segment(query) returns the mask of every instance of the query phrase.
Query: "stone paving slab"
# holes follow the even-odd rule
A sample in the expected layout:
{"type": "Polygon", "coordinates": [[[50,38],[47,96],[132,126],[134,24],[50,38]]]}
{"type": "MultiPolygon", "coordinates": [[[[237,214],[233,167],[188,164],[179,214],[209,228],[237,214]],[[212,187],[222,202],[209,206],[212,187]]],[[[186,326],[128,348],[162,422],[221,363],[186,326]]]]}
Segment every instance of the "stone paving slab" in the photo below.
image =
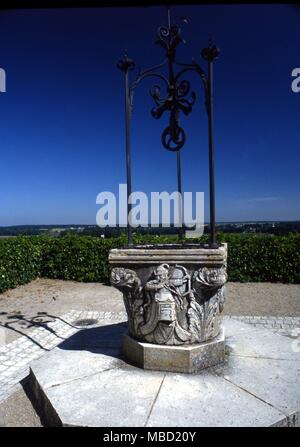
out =
{"type": "MultiPolygon", "coordinates": [[[[40,357],[67,339],[75,345],[79,348],[78,341],[75,336],[70,341],[70,336],[76,334],[80,329],[83,330],[80,326],[74,326],[75,321],[87,319],[95,319],[104,324],[108,321],[117,321],[122,322],[126,321],[126,312],[106,312],[71,310],[66,314],[40,327],[33,329],[25,335],[10,343],[0,348],[0,403],[14,392],[17,384],[29,374],[29,363],[40,357]]],[[[295,339],[294,343],[300,347],[300,317],[276,317],[238,316],[226,316],[223,321],[230,321],[232,328],[235,321],[245,322],[259,328],[267,328],[279,334],[290,336],[295,339]]],[[[110,347],[114,347],[116,343],[113,338],[112,334],[108,337],[104,337],[102,341],[102,346],[110,347]]],[[[90,329],[86,332],[86,336],[91,338],[98,348],[101,347],[95,340],[93,334],[90,329]]],[[[233,328],[237,332],[237,326],[233,328]]],[[[102,330],[107,332],[107,328],[102,330]]],[[[229,335],[227,332],[227,339],[229,335]]]]}
{"type": "Polygon", "coordinates": [[[282,426],[299,426],[300,394],[300,369],[299,352],[294,351],[291,339],[274,333],[264,328],[257,328],[233,319],[226,318],[223,323],[228,334],[229,343],[226,364],[211,368],[198,375],[176,374],[141,370],[125,363],[122,359],[117,348],[121,346],[122,333],[120,323],[108,324],[108,329],[94,327],[75,334],[76,343],[67,341],[31,364],[29,383],[36,401],[42,405],[41,409],[49,425],[106,426],[282,426]],[[114,350],[105,350],[102,344],[107,336],[116,329],[114,350]],[[92,356],[97,350],[101,349],[96,365],[93,365],[92,356]],[[94,339],[98,340],[100,348],[95,347],[94,339]],[[93,337],[86,336],[90,330],[93,337]],[[62,362],[65,354],[68,361],[62,362]],[[275,345],[278,353],[273,350],[275,345]],[[53,359],[57,356],[57,362],[53,359]]]}
{"type": "Polygon", "coordinates": [[[118,349],[97,350],[93,350],[93,353],[88,350],[68,350],[55,347],[47,356],[47,370],[44,370],[44,362],[36,363],[35,373],[41,378],[40,385],[44,388],[49,388],[75,381],[82,378],[88,373],[89,376],[120,366],[120,354],[118,349]],[[70,367],[65,367],[65,365],[70,365],[70,367]],[[53,371],[55,371],[55,375],[53,375],[53,371]]]}
{"type": "Polygon", "coordinates": [[[287,422],[284,414],[273,407],[265,403],[241,389],[233,385],[222,378],[217,377],[210,372],[205,372],[198,376],[187,376],[179,374],[168,375],[165,379],[146,426],[153,427],[159,426],[172,427],[176,426],[187,427],[231,427],[276,426],[286,426],[287,422]]]}
{"type": "Polygon", "coordinates": [[[277,408],[285,414],[290,424],[300,425],[300,350],[289,337],[285,337],[264,328],[258,328],[237,321],[227,320],[228,333],[227,342],[227,357],[225,365],[213,369],[217,374],[242,389],[257,396],[266,403],[277,408]]]}
{"type": "Polygon", "coordinates": [[[264,327],[253,326],[234,319],[228,319],[226,322],[226,327],[227,331],[226,336],[226,346],[227,352],[232,353],[236,356],[259,358],[264,358],[300,361],[300,345],[298,350],[293,348],[293,343],[290,337],[283,336],[279,333],[264,327]]]}
{"type": "Polygon", "coordinates": [[[240,389],[256,396],[271,407],[276,408],[284,414],[288,420],[288,425],[300,426],[300,362],[262,358],[232,356],[227,361],[225,366],[219,369],[219,375],[226,380],[240,389]]]}
{"type": "MultiPolygon", "coordinates": [[[[65,426],[143,426],[146,419],[153,405],[163,379],[163,375],[153,372],[149,373],[135,368],[116,368],[106,370],[102,372],[83,377],[75,381],[65,382],[57,386],[40,387],[36,382],[36,401],[45,406],[39,409],[50,422],[54,421],[54,425],[59,425],[62,419],[65,426]],[[55,422],[55,412],[58,418],[55,422]],[[44,394],[48,395],[45,401],[44,394]]],[[[42,375],[36,374],[36,380],[42,375]]]]}

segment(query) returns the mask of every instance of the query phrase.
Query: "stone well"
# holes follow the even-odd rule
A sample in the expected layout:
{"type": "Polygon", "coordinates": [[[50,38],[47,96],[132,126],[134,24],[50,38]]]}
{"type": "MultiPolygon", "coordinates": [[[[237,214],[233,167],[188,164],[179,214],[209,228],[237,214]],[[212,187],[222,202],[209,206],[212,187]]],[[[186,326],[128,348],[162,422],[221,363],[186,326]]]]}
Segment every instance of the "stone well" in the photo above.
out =
{"type": "Polygon", "coordinates": [[[123,354],[127,360],[143,368],[148,369],[193,373],[222,362],[224,358],[225,341],[221,315],[225,299],[227,245],[223,244],[216,248],[211,248],[207,245],[191,244],[182,245],[176,244],[147,245],[111,250],[109,254],[109,262],[112,267],[111,284],[122,292],[128,318],[128,333],[123,340],[123,354]]]}

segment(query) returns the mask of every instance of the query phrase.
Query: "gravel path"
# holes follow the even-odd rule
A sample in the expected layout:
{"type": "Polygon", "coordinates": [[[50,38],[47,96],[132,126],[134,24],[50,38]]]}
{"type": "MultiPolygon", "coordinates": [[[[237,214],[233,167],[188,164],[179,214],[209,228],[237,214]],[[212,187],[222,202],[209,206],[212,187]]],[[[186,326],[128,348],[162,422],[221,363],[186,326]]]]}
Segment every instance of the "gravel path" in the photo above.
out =
{"type": "MultiPolygon", "coordinates": [[[[0,296],[0,329],[4,327],[5,335],[5,342],[8,343],[25,334],[33,328],[41,326],[68,312],[72,309],[77,310],[112,311],[117,312],[125,310],[123,304],[122,295],[115,289],[109,286],[97,283],[80,283],[71,281],[67,281],[46,279],[37,279],[28,284],[6,292],[0,296]]],[[[0,331],[0,347],[4,342],[0,331]]]]}
{"type": "MultiPolygon", "coordinates": [[[[35,327],[41,326],[68,312],[70,309],[79,310],[109,311],[118,312],[125,311],[121,293],[110,286],[98,283],[81,283],[70,281],[43,279],[37,279],[31,283],[6,292],[0,296],[0,346],[10,342],[23,335],[35,327]]],[[[230,315],[293,316],[300,316],[300,285],[264,283],[227,283],[227,300],[225,305],[224,314],[230,315]]]]}
{"type": "Polygon", "coordinates": [[[29,399],[21,386],[20,386],[18,391],[17,391],[3,402],[1,403],[0,408],[0,427],[41,427],[42,425],[39,417],[33,407],[29,399]]]}
{"type": "Polygon", "coordinates": [[[224,314],[231,315],[235,315],[286,316],[300,316],[300,284],[261,283],[227,283],[227,299],[224,310],[224,314]]]}

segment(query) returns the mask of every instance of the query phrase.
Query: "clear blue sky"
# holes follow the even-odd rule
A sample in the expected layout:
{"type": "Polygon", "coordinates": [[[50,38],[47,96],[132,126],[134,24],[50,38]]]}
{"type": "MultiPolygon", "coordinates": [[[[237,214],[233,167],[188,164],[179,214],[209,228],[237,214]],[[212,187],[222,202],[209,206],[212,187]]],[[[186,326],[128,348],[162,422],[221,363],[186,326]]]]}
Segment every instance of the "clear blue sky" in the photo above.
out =
{"type": "MultiPolygon", "coordinates": [[[[124,117],[123,112],[123,78],[116,65],[125,47],[138,64],[144,68],[162,60],[164,51],[154,43],[157,27],[166,21],[165,7],[20,10],[0,12],[0,66],[7,72],[7,93],[0,93],[0,140],[1,162],[0,191],[0,225],[85,223],[94,225],[97,208],[95,201],[97,193],[106,190],[116,192],[119,183],[125,183],[124,117]]],[[[300,164],[300,93],[296,94],[291,91],[291,71],[300,65],[300,7],[290,5],[213,5],[209,6],[175,6],[172,11],[173,19],[187,14],[191,23],[182,26],[182,32],[187,44],[178,50],[178,59],[189,62],[192,56],[200,60],[200,51],[207,43],[209,33],[221,49],[221,56],[215,64],[215,147],[216,169],[216,221],[257,220],[299,220],[300,164]]],[[[147,191],[176,191],[176,159],[174,154],[163,149],[160,143],[160,135],[166,124],[166,117],[154,121],[150,114],[153,103],[148,93],[151,83],[146,82],[137,93],[132,127],[133,190],[147,191]]],[[[183,190],[188,191],[204,191],[208,209],[208,175],[207,124],[201,87],[197,77],[191,77],[198,97],[192,116],[181,119],[188,138],[182,153],[183,190]]]]}

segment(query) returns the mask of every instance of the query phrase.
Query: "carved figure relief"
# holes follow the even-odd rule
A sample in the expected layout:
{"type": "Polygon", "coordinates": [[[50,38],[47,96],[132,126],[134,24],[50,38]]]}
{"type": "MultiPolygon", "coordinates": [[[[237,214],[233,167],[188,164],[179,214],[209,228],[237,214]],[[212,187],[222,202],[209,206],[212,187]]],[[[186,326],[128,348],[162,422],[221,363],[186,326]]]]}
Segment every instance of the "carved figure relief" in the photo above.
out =
{"type": "Polygon", "coordinates": [[[159,344],[176,345],[199,343],[210,339],[218,335],[220,328],[219,316],[223,309],[225,297],[224,286],[227,279],[226,268],[204,267],[190,272],[184,267],[179,265],[171,266],[167,264],[162,264],[154,268],[148,279],[143,286],[136,272],[122,267],[113,268],[111,275],[111,283],[123,293],[125,306],[128,316],[129,331],[130,335],[142,341],[159,344]]]}

